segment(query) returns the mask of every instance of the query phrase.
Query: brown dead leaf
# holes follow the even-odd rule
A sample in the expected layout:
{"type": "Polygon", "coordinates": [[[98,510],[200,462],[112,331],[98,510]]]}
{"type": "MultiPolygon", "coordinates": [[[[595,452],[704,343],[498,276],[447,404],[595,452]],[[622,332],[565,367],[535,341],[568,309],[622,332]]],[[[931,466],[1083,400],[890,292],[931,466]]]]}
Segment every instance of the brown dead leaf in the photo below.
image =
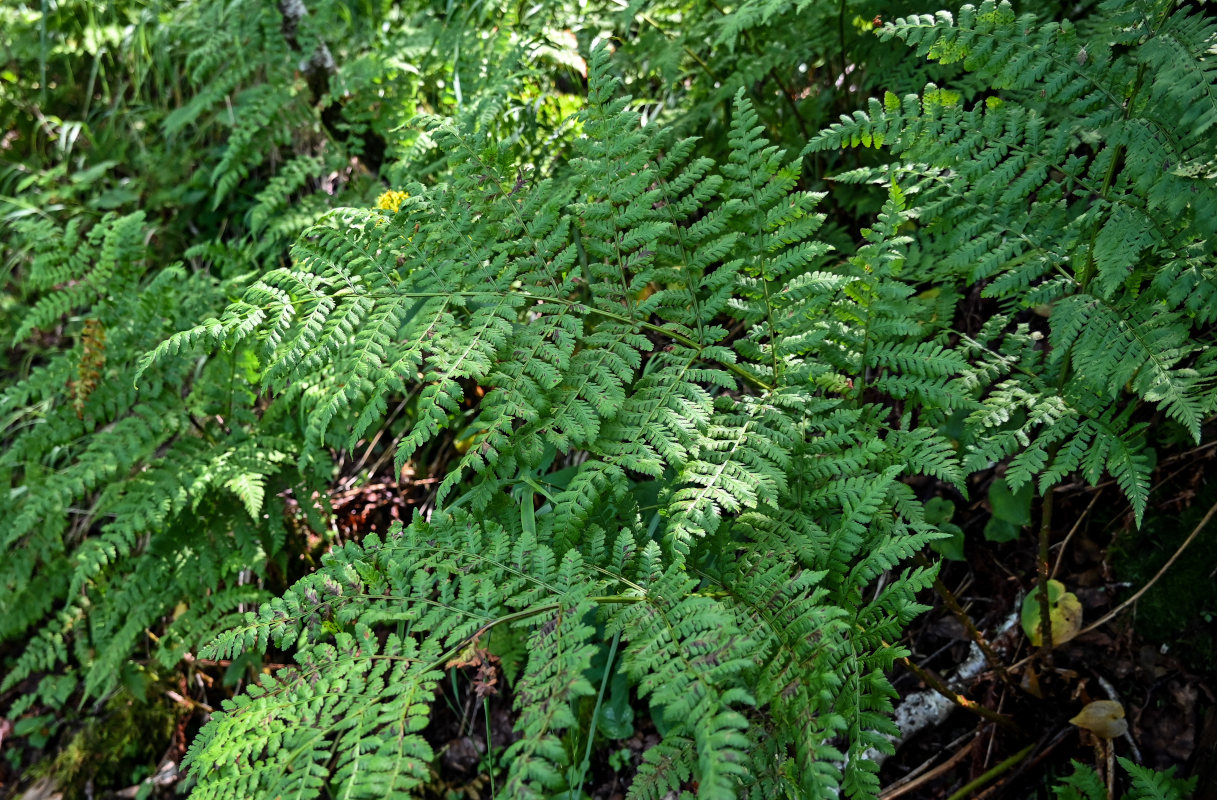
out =
{"type": "Polygon", "coordinates": [[[500,658],[484,648],[472,644],[448,662],[446,666],[459,668],[472,667],[476,669],[473,684],[474,692],[480,700],[498,693],[498,679],[501,671],[500,658]]]}
{"type": "Polygon", "coordinates": [[[1121,736],[1128,731],[1128,723],[1125,717],[1125,710],[1119,702],[1111,700],[1097,700],[1086,705],[1079,714],[1068,721],[1074,725],[1089,731],[1102,738],[1110,740],[1121,736]]]}

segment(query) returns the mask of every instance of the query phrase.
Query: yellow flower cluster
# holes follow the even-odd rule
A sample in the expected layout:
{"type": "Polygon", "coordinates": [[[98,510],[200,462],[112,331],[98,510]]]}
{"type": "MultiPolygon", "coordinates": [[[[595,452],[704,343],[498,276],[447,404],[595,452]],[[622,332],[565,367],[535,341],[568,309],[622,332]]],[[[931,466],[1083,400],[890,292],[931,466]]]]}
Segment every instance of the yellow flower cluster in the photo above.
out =
{"type": "Polygon", "coordinates": [[[376,203],[375,208],[395,213],[399,210],[404,201],[409,197],[408,193],[400,191],[388,190],[378,197],[376,203]]]}

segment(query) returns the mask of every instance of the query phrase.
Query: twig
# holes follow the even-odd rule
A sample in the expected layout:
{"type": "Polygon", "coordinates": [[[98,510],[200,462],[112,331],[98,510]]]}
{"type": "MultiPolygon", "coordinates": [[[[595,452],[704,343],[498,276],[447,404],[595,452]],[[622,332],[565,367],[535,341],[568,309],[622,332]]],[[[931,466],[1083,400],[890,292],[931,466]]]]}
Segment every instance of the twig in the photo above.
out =
{"type": "MultiPolygon", "coordinates": [[[[1003,680],[1008,680],[1009,677],[1004,663],[978,628],[970,616],[963,608],[957,598],[939,578],[935,577],[933,586],[935,590],[943,600],[948,609],[963,626],[969,638],[982,652],[988,665],[999,673],[1003,680]]],[[[915,559],[918,564],[929,567],[929,560],[920,552],[915,555],[915,559]]]]}
{"type": "Polygon", "coordinates": [[[1011,718],[996,712],[954,691],[939,677],[930,671],[917,665],[907,657],[903,657],[899,661],[927,685],[957,706],[1004,727],[1017,730],[1017,726],[1011,718]]]}
{"type": "Polygon", "coordinates": [[[979,736],[974,736],[969,742],[957,751],[946,761],[930,770],[902,783],[893,784],[879,794],[879,800],[892,800],[914,790],[946,773],[970,753],[978,740],[979,736]]]}
{"type": "Polygon", "coordinates": [[[982,787],[999,777],[1012,767],[1016,765],[1028,756],[1035,749],[1035,744],[1027,746],[1017,753],[1001,762],[951,795],[947,800],[963,800],[971,795],[973,791],[982,787]]]}
{"type": "MultiPolygon", "coordinates": [[[[897,735],[887,737],[896,750],[911,737],[921,731],[944,722],[957,706],[954,700],[962,690],[971,685],[984,670],[985,660],[980,648],[973,642],[969,647],[969,654],[963,663],[959,665],[947,683],[948,694],[940,693],[937,688],[929,688],[915,692],[905,697],[895,709],[894,720],[899,731],[897,735]]],[[[1018,625],[1019,615],[1016,611],[1007,617],[993,636],[995,642],[1018,625]]],[[[863,756],[878,766],[886,760],[886,753],[872,747],[863,756]]],[[[998,645],[999,655],[1003,652],[998,645]]],[[[919,670],[913,668],[914,675],[919,670]]]]}
{"type": "Polygon", "coordinates": [[[180,705],[186,706],[192,710],[199,708],[210,714],[214,714],[216,709],[203,702],[194,700],[191,698],[184,696],[177,692],[172,690],[166,690],[165,695],[171,700],[180,705]]]}
{"type": "Polygon", "coordinates": [[[1071,539],[1081,526],[1081,524],[1096,504],[1100,494],[1096,492],[1093,496],[1089,504],[1075,522],[1061,544],[1058,555],[1051,573],[1051,578],[1055,578],[1060,568],[1065,551],[1071,539]]]}
{"type": "Polygon", "coordinates": [[[1062,729],[1037,751],[1033,757],[1022,763],[1009,775],[1002,781],[990,787],[970,800],[984,800],[997,794],[1004,785],[1015,779],[1020,775],[1034,769],[1048,757],[1051,753],[1071,732],[1072,726],[1067,726],[1062,729]]]}
{"type": "MultiPolygon", "coordinates": [[[[1217,513],[1217,504],[1214,504],[1167,562],[1144,586],[1128,599],[1096,621],[1078,631],[1074,639],[1095,630],[1112,619],[1134,603],[1150,589],[1174,563],[1200,532],[1217,513]]],[[[1009,669],[1013,671],[1024,665],[1035,656],[1032,654],[1010,665],[1009,669]]]]}

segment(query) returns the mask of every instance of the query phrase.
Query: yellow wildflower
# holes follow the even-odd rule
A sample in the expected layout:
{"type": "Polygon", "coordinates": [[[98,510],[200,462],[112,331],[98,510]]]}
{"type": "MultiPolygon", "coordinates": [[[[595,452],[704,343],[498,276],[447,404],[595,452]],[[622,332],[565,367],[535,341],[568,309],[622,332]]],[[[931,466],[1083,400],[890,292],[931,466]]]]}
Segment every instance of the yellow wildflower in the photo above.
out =
{"type": "Polygon", "coordinates": [[[376,203],[375,208],[395,213],[399,210],[404,201],[409,197],[408,193],[400,191],[388,190],[378,197],[376,203]]]}

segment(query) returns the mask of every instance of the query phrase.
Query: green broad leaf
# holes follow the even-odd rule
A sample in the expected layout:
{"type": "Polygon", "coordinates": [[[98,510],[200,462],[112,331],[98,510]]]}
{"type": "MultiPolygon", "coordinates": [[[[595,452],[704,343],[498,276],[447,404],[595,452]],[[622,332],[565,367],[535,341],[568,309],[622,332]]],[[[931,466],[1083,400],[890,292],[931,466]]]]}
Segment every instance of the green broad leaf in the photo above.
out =
{"type": "Polygon", "coordinates": [[[1031,523],[1030,507],[1034,489],[1029,483],[1022,486],[1016,491],[1012,491],[1004,478],[995,480],[990,487],[988,496],[993,515],[984,529],[985,539],[995,542],[1005,542],[1017,539],[1021,532],[1022,527],[1031,523]]]}
{"type": "Polygon", "coordinates": [[[1021,533],[1022,527],[996,518],[992,518],[986,525],[983,532],[985,539],[992,542],[1000,543],[1012,541],[1016,540],[1021,533]]]}
{"type": "Polygon", "coordinates": [[[934,497],[924,503],[924,510],[926,521],[936,526],[944,533],[949,534],[950,538],[937,540],[930,543],[931,549],[948,560],[959,561],[965,560],[964,548],[965,544],[964,532],[960,527],[950,522],[955,512],[955,504],[951,501],[944,498],[934,497]]]}
{"type": "Polygon", "coordinates": [[[597,723],[598,730],[607,738],[616,740],[628,738],[634,734],[634,710],[630,704],[629,685],[626,673],[617,670],[612,677],[608,694],[601,708],[597,723]]]}
{"type": "Polygon", "coordinates": [[[941,531],[950,535],[950,538],[937,540],[930,543],[931,549],[946,559],[954,561],[965,561],[965,532],[959,527],[950,523],[937,526],[941,531]]]}
{"type": "Polygon", "coordinates": [[[926,521],[939,526],[950,521],[954,515],[955,509],[955,505],[952,501],[939,497],[932,497],[923,504],[925,517],[926,521]]]}
{"type": "Polygon", "coordinates": [[[14,737],[28,737],[29,744],[37,749],[43,747],[60,725],[53,714],[45,714],[29,717],[25,717],[16,721],[13,726],[12,733],[14,737]]]}
{"type": "Polygon", "coordinates": [[[1031,523],[1030,508],[1033,491],[1031,484],[1025,484],[1016,491],[1012,491],[1005,479],[997,479],[991,486],[989,492],[989,499],[994,517],[1016,525],[1027,525],[1031,523]]]}

